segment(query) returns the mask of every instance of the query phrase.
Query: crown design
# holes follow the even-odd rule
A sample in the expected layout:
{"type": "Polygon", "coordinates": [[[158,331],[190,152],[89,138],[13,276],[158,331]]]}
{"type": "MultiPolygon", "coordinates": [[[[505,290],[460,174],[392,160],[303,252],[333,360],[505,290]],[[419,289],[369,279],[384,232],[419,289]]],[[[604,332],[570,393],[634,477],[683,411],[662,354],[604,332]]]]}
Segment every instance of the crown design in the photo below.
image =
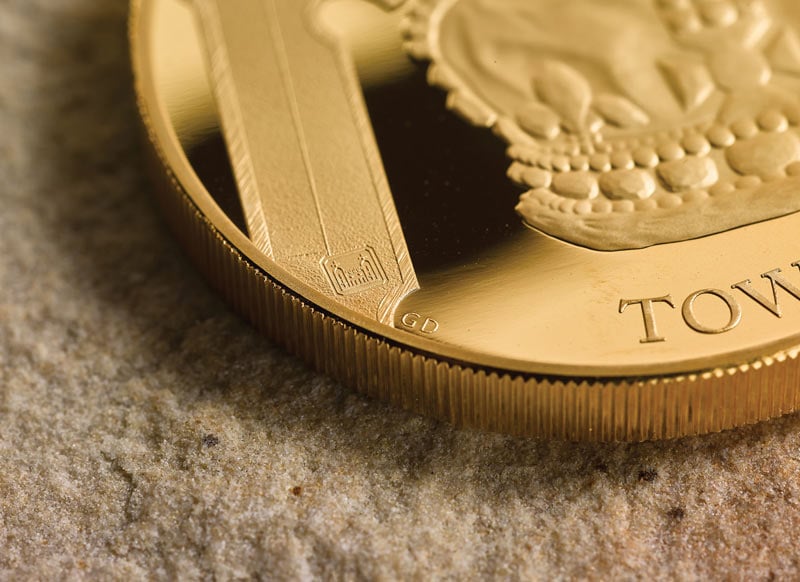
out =
{"type": "Polygon", "coordinates": [[[800,23],[800,4],[792,0],[416,0],[405,22],[406,50],[413,57],[430,61],[429,82],[448,91],[448,106],[476,125],[489,128],[509,144],[509,177],[527,189],[515,209],[526,223],[560,239],[598,250],[632,249],[696,238],[800,211],[800,40],[791,24],[800,23]]]}

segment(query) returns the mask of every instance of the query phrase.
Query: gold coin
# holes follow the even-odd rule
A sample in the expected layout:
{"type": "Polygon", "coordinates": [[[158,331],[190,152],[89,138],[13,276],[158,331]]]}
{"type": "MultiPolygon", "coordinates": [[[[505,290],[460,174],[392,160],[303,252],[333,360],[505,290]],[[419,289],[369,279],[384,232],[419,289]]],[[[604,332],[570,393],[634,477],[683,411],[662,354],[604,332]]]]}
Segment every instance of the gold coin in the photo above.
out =
{"type": "Polygon", "coordinates": [[[792,0],[703,1],[589,0],[133,0],[131,26],[132,52],[139,102],[161,187],[159,199],[182,244],[207,277],[256,326],[316,367],[367,394],[459,425],[543,437],[600,440],[667,438],[730,428],[796,410],[800,393],[800,128],[800,8],[792,0]]]}

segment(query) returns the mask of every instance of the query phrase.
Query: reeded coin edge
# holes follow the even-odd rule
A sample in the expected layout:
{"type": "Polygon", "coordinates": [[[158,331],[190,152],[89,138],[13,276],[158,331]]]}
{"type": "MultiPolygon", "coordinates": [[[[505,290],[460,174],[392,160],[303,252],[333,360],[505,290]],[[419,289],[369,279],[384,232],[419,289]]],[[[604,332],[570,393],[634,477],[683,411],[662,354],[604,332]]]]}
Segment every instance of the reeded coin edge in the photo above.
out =
{"type": "Polygon", "coordinates": [[[129,26],[137,101],[147,140],[148,164],[159,191],[157,199],[170,226],[194,264],[237,311],[262,332],[318,370],[367,395],[411,411],[465,427],[536,437],[597,441],[661,439],[714,432],[790,413],[798,408],[800,376],[796,349],[753,360],[746,364],[696,373],[648,378],[572,378],[515,373],[475,366],[400,345],[354,326],[304,300],[278,282],[235,247],[199,208],[170,166],[144,98],[136,47],[140,0],[132,0],[129,26]]]}

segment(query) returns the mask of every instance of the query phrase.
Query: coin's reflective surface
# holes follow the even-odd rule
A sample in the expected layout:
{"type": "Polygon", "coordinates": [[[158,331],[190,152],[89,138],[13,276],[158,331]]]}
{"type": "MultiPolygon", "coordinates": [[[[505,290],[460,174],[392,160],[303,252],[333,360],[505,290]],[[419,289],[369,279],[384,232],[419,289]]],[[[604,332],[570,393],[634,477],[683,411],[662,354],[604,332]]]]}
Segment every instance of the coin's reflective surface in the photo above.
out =
{"type": "MultiPolygon", "coordinates": [[[[399,404],[464,423],[525,433],[582,438],[646,438],[720,429],[795,409],[797,396],[796,347],[800,342],[800,45],[800,8],[786,1],[523,0],[413,0],[406,2],[354,0],[143,0],[134,3],[134,61],[146,124],[176,187],[217,237],[196,245],[232,250],[236,257],[218,282],[253,320],[310,336],[286,339],[290,346],[340,376],[364,374],[352,383],[399,404]],[[229,283],[244,263],[328,318],[324,323],[286,323],[248,278],[229,283]],[[337,353],[330,321],[386,343],[386,355],[373,357],[355,338],[351,353],[337,353]],[[337,371],[337,358],[355,370],[337,371]]],[[[205,250],[202,260],[212,265],[222,250],[205,250]]]]}

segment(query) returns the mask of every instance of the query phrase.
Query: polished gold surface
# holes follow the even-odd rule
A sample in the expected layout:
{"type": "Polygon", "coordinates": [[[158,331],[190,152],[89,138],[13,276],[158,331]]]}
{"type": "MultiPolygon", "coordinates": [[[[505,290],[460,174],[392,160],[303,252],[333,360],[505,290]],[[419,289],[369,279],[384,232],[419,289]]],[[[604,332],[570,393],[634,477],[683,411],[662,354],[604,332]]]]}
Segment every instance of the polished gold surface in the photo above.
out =
{"type": "Polygon", "coordinates": [[[162,202],[186,247],[214,283],[257,325],[317,366],[364,391],[411,409],[469,426],[535,435],[588,439],[660,438],[717,430],[795,410],[798,396],[797,346],[800,342],[800,194],[797,190],[800,50],[800,10],[787,2],[522,1],[454,0],[401,2],[264,0],[141,0],[133,3],[133,57],[142,112],[166,182],[162,202]]]}

